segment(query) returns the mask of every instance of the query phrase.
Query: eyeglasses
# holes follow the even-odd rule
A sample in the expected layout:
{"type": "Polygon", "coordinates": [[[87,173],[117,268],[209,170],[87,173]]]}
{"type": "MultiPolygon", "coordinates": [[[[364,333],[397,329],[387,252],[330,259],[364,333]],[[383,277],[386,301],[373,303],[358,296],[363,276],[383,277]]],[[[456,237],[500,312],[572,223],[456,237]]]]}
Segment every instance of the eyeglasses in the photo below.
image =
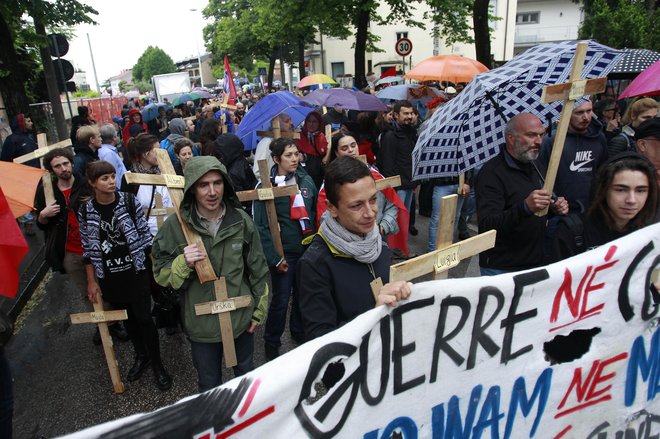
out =
{"type": "Polygon", "coordinates": [[[605,108],[604,112],[615,111],[618,109],[615,107],[614,108],[606,109],[605,108]]]}

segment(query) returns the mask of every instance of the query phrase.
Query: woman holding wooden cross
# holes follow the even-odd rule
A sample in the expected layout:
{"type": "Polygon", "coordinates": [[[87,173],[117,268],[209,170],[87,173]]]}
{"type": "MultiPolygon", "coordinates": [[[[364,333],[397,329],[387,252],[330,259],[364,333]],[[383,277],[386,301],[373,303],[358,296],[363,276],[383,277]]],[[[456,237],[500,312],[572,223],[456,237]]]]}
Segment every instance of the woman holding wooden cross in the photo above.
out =
{"type": "Polygon", "coordinates": [[[254,221],[257,226],[266,258],[270,269],[273,289],[273,294],[269,310],[264,333],[266,357],[271,360],[278,356],[285,325],[289,299],[293,291],[292,311],[289,322],[289,327],[293,338],[300,343],[303,339],[303,330],[297,300],[297,294],[295,285],[296,265],[304,250],[302,240],[314,233],[314,216],[316,209],[317,190],[312,179],[300,165],[300,157],[298,148],[292,139],[278,138],[270,144],[271,155],[275,163],[271,170],[270,177],[273,187],[298,184],[299,188],[298,194],[287,197],[275,197],[275,204],[284,254],[278,254],[274,241],[269,229],[269,222],[265,202],[256,199],[253,204],[254,221]]]}
{"type": "Polygon", "coordinates": [[[87,291],[90,302],[95,303],[103,298],[116,309],[126,309],[128,316],[125,326],[135,349],[135,361],[127,376],[128,381],[136,381],[148,366],[152,366],[156,384],[161,391],[171,388],[172,380],[161,362],[158,334],[151,316],[150,277],[147,267],[152,239],[141,205],[131,193],[116,192],[115,169],[108,161],[95,161],[87,166],[87,179],[93,191],[93,198],[81,204],[78,217],[83,254],[88,286],[87,291]]]}

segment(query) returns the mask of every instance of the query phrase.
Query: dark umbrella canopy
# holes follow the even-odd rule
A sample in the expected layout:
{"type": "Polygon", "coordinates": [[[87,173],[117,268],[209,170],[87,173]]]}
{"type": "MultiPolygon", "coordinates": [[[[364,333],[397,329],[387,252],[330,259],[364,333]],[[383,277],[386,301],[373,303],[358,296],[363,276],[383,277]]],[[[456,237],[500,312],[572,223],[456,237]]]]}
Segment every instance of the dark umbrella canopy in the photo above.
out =
{"type": "Polygon", "coordinates": [[[640,73],[646,69],[655,62],[660,60],[660,53],[645,49],[623,49],[624,54],[616,64],[608,76],[609,79],[633,79],[640,73]]]}
{"type": "MultiPolygon", "coordinates": [[[[523,52],[504,65],[488,72],[477,75],[460,94],[436,111],[428,121],[426,129],[421,132],[413,154],[413,171],[415,179],[420,179],[458,175],[483,163],[499,153],[504,137],[503,132],[507,120],[522,112],[531,112],[545,122],[549,119],[556,121],[563,105],[562,101],[544,104],[540,100],[544,86],[568,82],[578,41],[567,41],[559,43],[540,45],[523,52]]],[[[621,51],[590,41],[581,78],[594,78],[606,76],[622,55],[621,51]]]]}

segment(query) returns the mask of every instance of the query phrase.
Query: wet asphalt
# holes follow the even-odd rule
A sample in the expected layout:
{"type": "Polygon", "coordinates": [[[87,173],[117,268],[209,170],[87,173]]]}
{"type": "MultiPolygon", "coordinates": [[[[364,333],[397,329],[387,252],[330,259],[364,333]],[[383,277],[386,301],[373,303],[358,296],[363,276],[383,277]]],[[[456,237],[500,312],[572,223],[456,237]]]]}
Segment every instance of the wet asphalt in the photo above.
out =
{"type": "MultiPolygon", "coordinates": [[[[93,345],[92,340],[96,325],[71,325],[69,313],[86,311],[79,293],[73,289],[63,275],[48,273],[21,315],[22,325],[5,348],[5,353],[10,362],[14,381],[14,439],[49,438],[74,432],[90,426],[138,413],[152,411],[197,393],[196,374],[191,360],[189,344],[180,329],[175,335],[167,335],[164,330],[159,330],[162,357],[165,367],[173,378],[173,387],[164,393],[156,387],[151,370],[147,370],[139,380],[130,383],[124,378],[133,362],[133,349],[130,342],[115,342],[115,350],[125,388],[124,394],[114,394],[102,347],[93,345]]],[[[420,232],[417,236],[410,236],[410,248],[413,253],[421,254],[426,251],[428,218],[418,216],[416,225],[420,232]]],[[[464,261],[449,272],[451,278],[479,276],[476,258],[464,261]]],[[[255,338],[255,363],[257,367],[266,362],[263,344],[263,328],[258,328],[255,338]]],[[[286,330],[283,339],[282,353],[295,349],[296,345],[286,330]]],[[[224,368],[223,381],[233,378],[232,370],[224,368]]]]}

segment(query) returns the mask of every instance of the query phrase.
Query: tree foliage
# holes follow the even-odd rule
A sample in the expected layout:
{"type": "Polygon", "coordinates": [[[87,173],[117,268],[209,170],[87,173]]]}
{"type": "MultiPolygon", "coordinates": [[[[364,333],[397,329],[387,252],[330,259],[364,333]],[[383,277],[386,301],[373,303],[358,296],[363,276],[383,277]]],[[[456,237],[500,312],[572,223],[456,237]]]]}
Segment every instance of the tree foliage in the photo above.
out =
{"type": "Polygon", "coordinates": [[[42,55],[39,50],[48,44],[45,33],[36,31],[35,24],[50,31],[70,33],[69,28],[81,23],[95,23],[91,16],[98,13],[93,8],[75,0],[60,0],[53,2],[42,0],[5,0],[0,3],[0,88],[9,115],[28,111],[28,102],[47,98],[43,76],[42,55]]]}
{"type": "Polygon", "coordinates": [[[639,0],[589,0],[584,2],[583,6],[585,17],[579,32],[579,39],[593,39],[603,44],[616,48],[644,48],[659,51],[660,47],[660,12],[656,9],[654,1],[646,2],[639,0]]]}
{"type": "MultiPolygon", "coordinates": [[[[269,78],[276,58],[300,67],[302,77],[305,47],[315,42],[316,34],[320,31],[322,35],[345,39],[354,37],[355,85],[360,86],[366,85],[365,72],[365,52],[381,52],[378,36],[370,32],[370,23],[384,24],[401,23],[408,27],[424,27],[425,23],[415,20],[416,9],[426,3],[430,9],[422,18],[434,23],[433,33],[445,39],[448,44],[474,41],[469,20],[472,15],[475,0],[427,0],[423,1],[395,0],[326,0],[322,3],[296,0],[210,0],[204,11],[205,17],[213,19],[213,23],[207,26],[204,33],[208,51],[214,54],[214,64],[222,63],[223,54],[228,54],[232,62],[249,71],[253,69],[254,60],[270,61],[269,78]],[[388,13],[384,14],[379,13],[379,5],[386,5],[388,13]]],[[[487,33],[478,35],[477,42],[483,45],[483,40],[490,41],[487,33]]],[[[483,23],[488,14],[481,11],[479,23],[483,23]]]]}
{"type": "Polygon", "coordinates": [[[139,58],[137,62],[133,67],[132,73],[134,81],[150,81],[151,77],[155,75],[177,72],[176,66],[170,56],[163,50],[158,47],[149,46],[139,58]]]}

